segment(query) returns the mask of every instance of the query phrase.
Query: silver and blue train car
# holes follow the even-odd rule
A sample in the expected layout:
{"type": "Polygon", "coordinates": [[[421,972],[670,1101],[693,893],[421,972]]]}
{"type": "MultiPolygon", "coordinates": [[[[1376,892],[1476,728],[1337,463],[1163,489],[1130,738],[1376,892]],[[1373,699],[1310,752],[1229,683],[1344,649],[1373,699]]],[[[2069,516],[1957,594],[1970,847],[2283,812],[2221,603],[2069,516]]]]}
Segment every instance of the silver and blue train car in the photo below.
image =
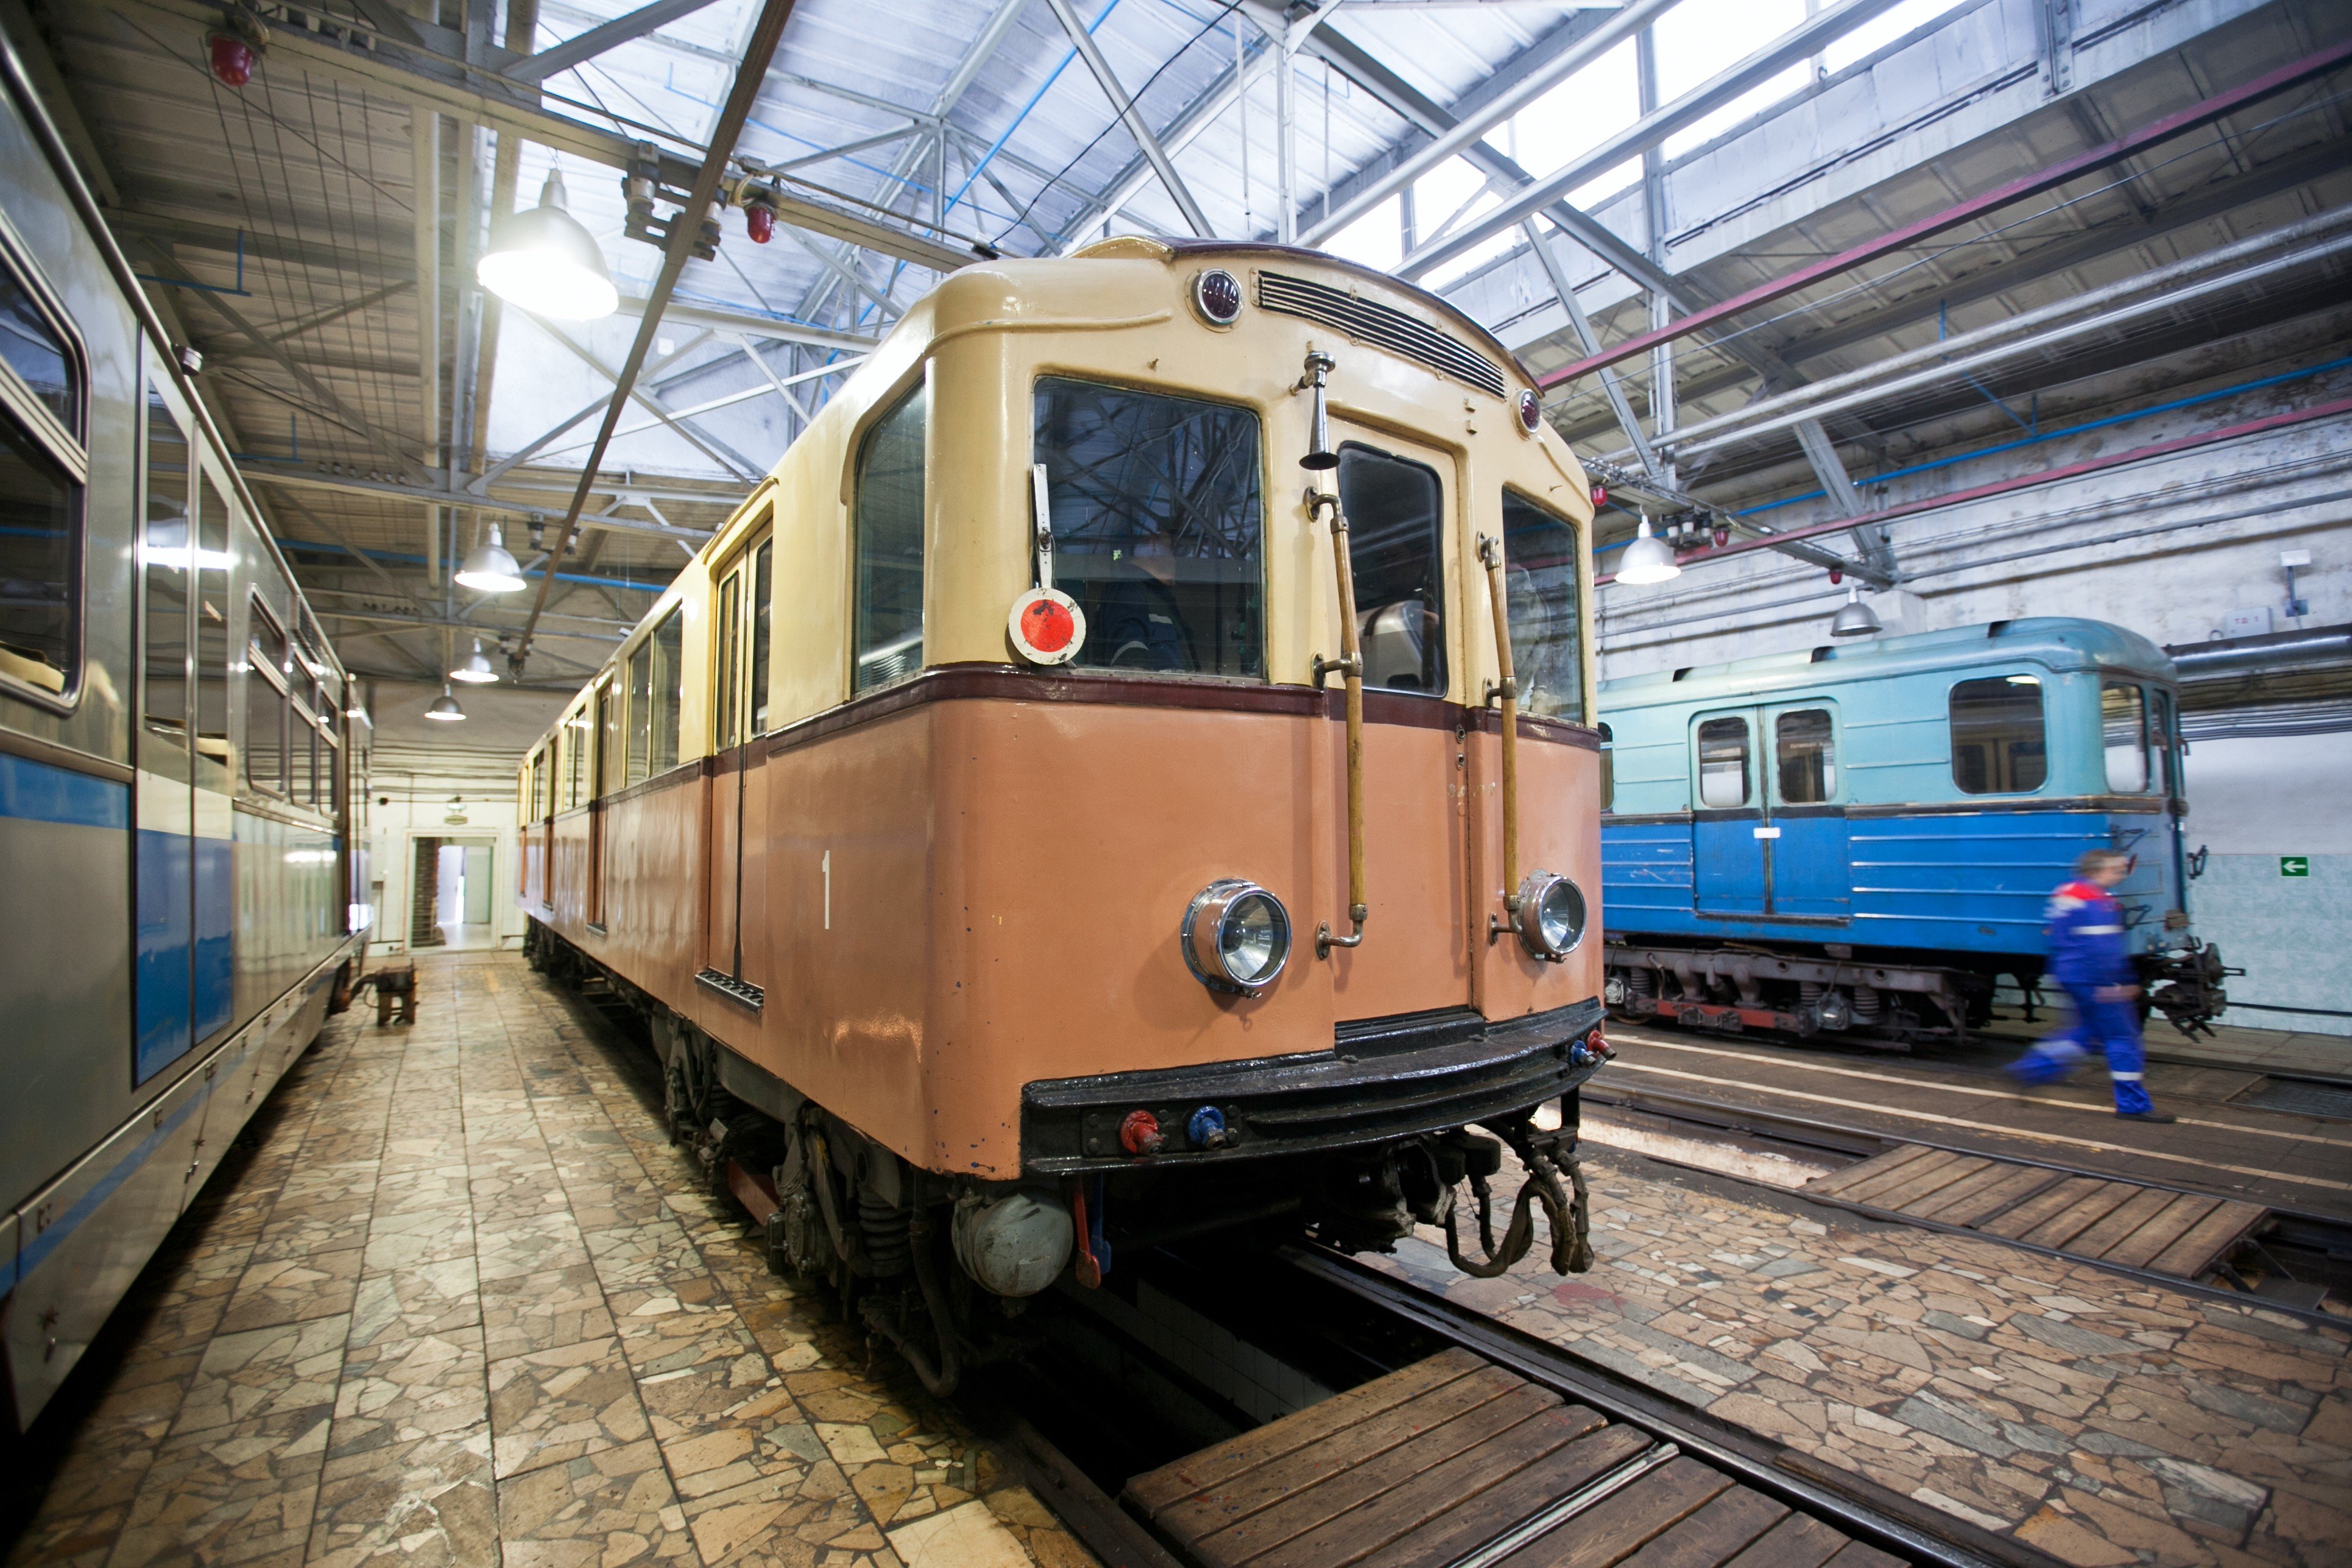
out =
{"type": "Polygon", "coordinates": [[[264,526],[215,426],[4,38],[5,93],[0,118],[0,1429],[27,1425],[50,1399],[135,1278],[353,976],[364,948],[351,889],[367,885],[349,849],[364,728],[349,717],[350,685],[264,526]]]}
{"type": "Polygon", "coordinates": [[[2112,624],[2037,617],[1839,645],[1605,682],[1601,688],[1612,793],[1602,821],[1608,1001],[1620,1016],[1727,1031],[1759,1029],[1903,1047],[1926,1038],[1958,1038],[1986,1021],[2004,978],[2033,1003],[2044,961],[2044,906],[2084,849],[2114,847],[2137,857],[2118,892],[2150,1001],[2183,1027],[2200,1027],[2224,1005],[2219,952],[2192,937],[2185,899],[2184,804],[2174,668],[2156,644],[2112,624]]]}

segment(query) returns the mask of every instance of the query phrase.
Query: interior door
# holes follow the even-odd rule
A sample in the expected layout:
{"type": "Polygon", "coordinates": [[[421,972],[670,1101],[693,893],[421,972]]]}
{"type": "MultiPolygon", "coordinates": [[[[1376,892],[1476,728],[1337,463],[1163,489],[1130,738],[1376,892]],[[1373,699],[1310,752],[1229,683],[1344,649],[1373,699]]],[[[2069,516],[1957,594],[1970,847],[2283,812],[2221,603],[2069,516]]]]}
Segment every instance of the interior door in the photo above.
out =
{"type": "Polygon", "coordinates": [[[134,861],[134,1081],[144,1082],[186,1053],[193,1045],[194,962],[194,781],[191,738],[193,667],[191,638],[191,448],[174,412],[151,381],[146,399],[145,490],[140,549],[141,719],[135,754],[137,778],[134,861]]]}
{"type": "Polygon", "coordinates": [[[1743,709],[1699,715],[1692,723],[1692,754],[1695,784],[1692,829],[1695,908],[1701,913],[1758,915],[1768,912],[1769,894],[1769,845],[1777,833],[1757,766],[1761,717],[1759,710],[1743,709]]]}
{"type": "Polygon", "coordinates": [[[769,694],[773,542],[763,538],[721,574],[714,611],[717,657],[714,743],[718,764],[708,798],[709,859],[708,967],[722,976],[763,985],[760,955],[765,944],[765,867],[759,850],[764,842],[764,801],[756,791],[749,742],[770,728],[769,694]]]}
{"type": "Polygon", "coordinates": [[[595,693],[593,745],[589,772],[591,794],[589,818],[587,923],[602,931],[604,921],[603,897],[604,876],[606,795],[610,787],[610,775],[618,749],[620,714],[614,682],[608,679],[595,693]]]}
{"type": "MultiPolygon", "coordinates": [[[[1462,503],[1450,458],[1385,434],[1340,428],[1336,479],[1346,519],[1365,673],[1366,891],[1371,913],[1364,949],[1335,952],[1340,1019],[1366,1019],[1472,1005],[1474,972],[1467,775],[1459,711],[1447,701],[1454,671],[1462,503]]],[[[1344,931],[1344,865],[1342,858],[1332,924],[1344,931]]]]}
{"type": "Polygon", "coordinates": [[[1764,710],[1763,719],[1772,750],[1767,793],[1770,825],[1779,836],[1764,839],[1766,913],[1782,918],[1849,919],[1852,898],[1851,853],[1839,755],[1840,733],[1836,704],[1819,698],[1764,710]]]}

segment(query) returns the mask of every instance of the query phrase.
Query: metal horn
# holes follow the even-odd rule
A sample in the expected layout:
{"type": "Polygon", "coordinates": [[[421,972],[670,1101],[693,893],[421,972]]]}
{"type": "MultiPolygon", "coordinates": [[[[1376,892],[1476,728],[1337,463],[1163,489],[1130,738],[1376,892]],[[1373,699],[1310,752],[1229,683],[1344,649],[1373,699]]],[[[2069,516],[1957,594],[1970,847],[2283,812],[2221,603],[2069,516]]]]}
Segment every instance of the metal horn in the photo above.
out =
{"type": "Polygon", "coordinates": [[[1313,396],[1311,422],[1310,450],[1300,460],[1302,468],[1311,471],[1329,470],[1339,465],[1338,456],[1330,450],[1326,395],[1328,373],[1335,367],[1335,361],[1322,351],[1310,349],[1305,359],[1306,372],[1296,390],[1311,390],[1313,396]]]}

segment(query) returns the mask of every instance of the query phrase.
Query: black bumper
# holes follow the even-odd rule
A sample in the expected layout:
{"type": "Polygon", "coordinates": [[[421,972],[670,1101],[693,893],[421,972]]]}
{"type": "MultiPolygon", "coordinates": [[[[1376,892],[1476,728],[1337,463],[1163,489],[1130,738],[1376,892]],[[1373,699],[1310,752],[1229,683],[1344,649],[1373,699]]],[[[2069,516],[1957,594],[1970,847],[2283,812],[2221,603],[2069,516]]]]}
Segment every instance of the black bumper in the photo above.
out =
{"type": "Polygon", "coordinates": [[[1343,1026],[1331,1050],[1232,1062],[1032,1082],[1024,1089],[1021,1135],[1024,1170],[1052,1175],[1144,1166],[1200,1167],[1237,1160],[1334,1150],[1428,1132],[1519,1112],[1579,1087],[1600,1064],[1571,1065],[1570,1046],[1602,1022],[1604,1006],[1598,997],[1548,1012],[1491,1024],[1466,1010],[1343,1026]],[[1132,1157],[1119,1142],[1120,1122],[1138,1108],[1153,1112],[1166,1140],[1160,1154],[1132,1157]],[[1205,1104],[1223,1112],[1232,1142],[1216,1150],[1195,1147],[1185,1133],[1189,1120],[1205,1104]]]}

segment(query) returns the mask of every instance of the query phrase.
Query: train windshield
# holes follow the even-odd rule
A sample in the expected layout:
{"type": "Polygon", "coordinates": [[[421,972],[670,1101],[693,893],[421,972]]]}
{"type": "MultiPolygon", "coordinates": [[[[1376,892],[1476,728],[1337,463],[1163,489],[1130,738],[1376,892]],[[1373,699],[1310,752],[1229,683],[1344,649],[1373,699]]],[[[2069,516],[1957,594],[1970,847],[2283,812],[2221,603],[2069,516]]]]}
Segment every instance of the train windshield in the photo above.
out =
{"type": "Polygon", "coordinates": [[[1087,619],[1085,643],[1072,662],[1078,666],[1254,678],[1264,674],[1264,582],[1259,420],[1252,411],[1203,401],[1054,377],[1037,383],[1034,403],[1034,459],[1045,467],[1053,531],[1055,585],[1077,602],[1087,619]]]}
{"type": "Polygon", "coordinates": [[[1365,686],[1442,697],[1447,687],[1444,629],[1442,488],[1437,474],[1427,466],[1353,442],[1342,446],[1338,471],[1339,495],[1348,523],[1365,686]]]}
{"type": "Polygon", "coordinates": [[[2028,793],[2041,788],[2046,777],[2047,762],[2042,689],[2036,676],[2015,675],[1960,681],[1951,687],[1948,710],[1953,775],[1958,789],[1967,794],[2028,793]]]}
{"type": "Polygon", "coordinates": [[[2101,710],[2106,787],[2112,794],[2143,794],[2151,788],[2144,692],[2137,683],[2109,680],[2102,684],[2101,710]]]}
{"type": "Polygon", "coordinates": [[[1581,721],[1584,716],[1579,598],[1579,542],[1571,524],[1534,503],[1507,490],[1503,501],[1507,607],[1520,710],[1530,714],[1581,721]]]}

